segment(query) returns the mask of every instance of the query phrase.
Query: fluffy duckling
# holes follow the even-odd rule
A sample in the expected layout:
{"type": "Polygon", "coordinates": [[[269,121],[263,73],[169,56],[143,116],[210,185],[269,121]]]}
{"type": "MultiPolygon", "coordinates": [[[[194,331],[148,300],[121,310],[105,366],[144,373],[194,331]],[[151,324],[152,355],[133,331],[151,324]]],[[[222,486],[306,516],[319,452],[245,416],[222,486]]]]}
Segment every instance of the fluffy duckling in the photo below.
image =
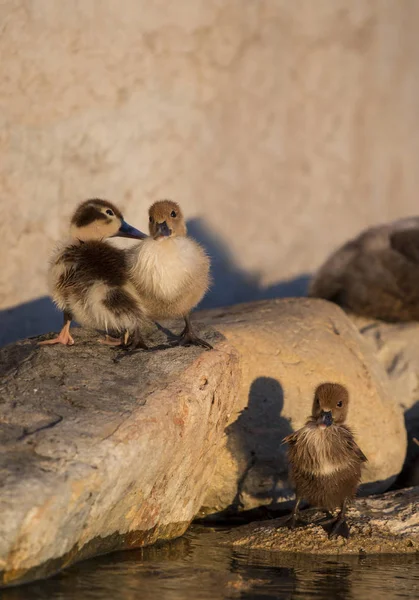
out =
{"type": "Polygon", "coordinates": [[[177,317],[184,317],[185,327],[181,334],[179,344],[184,345],[195,344],[211,349],[211,345],[193,332],[189,314],[205,295],[209,285],[210,260],[200,245],[188,236],[185,221],[180,206],[175,202],[168,200],[155,202],[149,209],[149,226],[150,236],[128,252],[131,260],[130,276],[140,296],[145,313],[152,320],[177,317]]]}
{"type": "Polygon", "coordinates": [[[312,414],[303,427],[285,438],[284,442],[288,444],[288,457],[291,469],[291,475],[296,489],[296,502],[290,521],[291,527],[295,527],[299,519],[299,504],[303,498],[312,506],[330,511],[340,506],[338,517],[330,520],[333,524],[330,536],[349,536],[349,530],[344,518],[348,501],[354,498],[361,478],[361,466],[368,460],[355,442],[352,432],[345,424],[349,402],[348,390],[340,384],[325,383],[318,386],[315,392],[312,414]]]}
{"type": "Polygon", "coordinates": [[[128,345],[134,347],[146,348],[140,329],[146,320],[133,284],[129,281],[126,255],[124,250],[116,248],[104,240],[113,236],[141,239],[147,236],[125,222],[119,209],[107,200],[91,199],[80,204],[73,215],[70,225],[70,241],[56,251],[53,257],[49,272],[49,280],[53,302],[64,312],[64,326],[56,338],[43,341],[41,345],[56,344],[73,345],[74,341],[70,333],[71,322],[73,318],[82,325],[119,334],[119,339],[107,337],[100,342],[112,345],[128,345]]]}
{"type": "Polygon", "coordinates": [[[335,302],[348,312],[391,322],[419,320],[419,217],[411,217],[369,229],[337,250],[323,265],[310,283],[309,295],[335,302]]]}

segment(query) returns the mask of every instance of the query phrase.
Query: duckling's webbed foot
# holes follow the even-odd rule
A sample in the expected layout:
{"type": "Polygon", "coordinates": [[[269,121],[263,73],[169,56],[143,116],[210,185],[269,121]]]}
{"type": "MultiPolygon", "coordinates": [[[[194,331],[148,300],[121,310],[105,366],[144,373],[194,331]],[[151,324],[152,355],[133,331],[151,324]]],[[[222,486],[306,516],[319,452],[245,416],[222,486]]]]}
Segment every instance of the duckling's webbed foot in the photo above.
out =
{"type": "Polygon", "coordinates": [[[69,333],[65,334],[64,335],[61,331],[60,333],[57,337],[39,342],[38,341],[38,345],[53,345],[57,344],[68,345],[74,345],[74,340],[70,334],[69,333]]]}
{"type": "Polygon", "coordinates": [[[308,526],[308,522],[303,519],[299,516],[297,516],[293,514],[291,514],[281,520],[281,526],[286,527],[290,529],[294,529],[298,527],[308,526]]]}
{"type": "Polygon", "coordinates": [[[213,349],[213,346],[204,340],[195,335],[193,332],[189,332],[179,338],[179,344],[180,346],[184,346],[195,345],[203,347],[207,349],[213,349]]]}
{"type": "Polygon", "coordinates": [[[129,333],[127,332],[124,338],[123,349],[130,351],[140,349],[147,350],[148,347],[143,338],[139,330],[135,330],[131,336],[127,335],[129,333]]]}
{"type": "Polygon", "coordinates": [[[191,324],[189,315],[185,317],[185,327],[182,332],[180,336],[178,344],[182,346],[196,345],[203,347],[207,349],[213,349],[213,346],[209,343],[196,335],[193,330],[191,324]]]}
{"type": "Polygon", "coordinates": [[[100,344],[111,346],[119,346],[123,345],[123,342],[121,338],[114,338],[108,335],[106,335],[104,339],[100,339],[98,340],[100,344]]]}
{"type": "Polygon", "coordinates": [[[340,536],[344,538],[348,539],[350,535],[349,527],[345,519],[338,516],[335,520],[328,534],[330,538],[338,537],[340,536]]]}
{"type": "Polygon", "coordinates": [[[281,525],[290,529],[294,529],[300,526],[305,526],[309,523],[300,517],[299,507],[301,499],[297,498],[294,508],[291,514],[281,519],[281,525]]]}
{"type": "Polygon", "coordinates": [[[347,500],[345,500],[342,505],[341,511],[336,518],[328,520],[323,522],[322,525],[331,524],[331,528],[328,532],[329,538],[337,537],[341,536],[347,539],[349,538],[349,527],[345,519],[345,515],[347,506],[347,500]]]}
{"type": "Polygon", "coordinates": [[[38,345],[53,345],[57,344],[68,345],[74,345],[74,340],[70,333],[70,327],[71,321],[67,321],[64,325],[58,336],[52,339],[45,340],[41,342],[38,342],[38,345]]]}

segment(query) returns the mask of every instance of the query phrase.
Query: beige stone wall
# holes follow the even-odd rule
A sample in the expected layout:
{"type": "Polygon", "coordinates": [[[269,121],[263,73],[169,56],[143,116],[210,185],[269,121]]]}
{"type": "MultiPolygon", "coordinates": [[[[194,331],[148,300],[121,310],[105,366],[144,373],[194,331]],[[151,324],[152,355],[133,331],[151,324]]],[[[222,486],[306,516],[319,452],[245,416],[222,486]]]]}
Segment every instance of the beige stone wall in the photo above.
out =
{"type": "MultiPolygon", "coordinates": [[[[369,224],[417,212],[417,191],[419,180],[419,3],[415,0],[107,0],[3,0],[0,5],[0,198],[2,209],[0,224],[0,310],[39,298],[47,293],[45,273],[50,249],[66,227],[64,219],[80,199],[100,195],[122,203],[129,222],[146,228],[146,206],[157,198],[170,197],[181,202],[196,236],[204,240],[216,257],[215,273],[218,283],[207,302],[213,305],[287,292],[279,283],[313,271],[336,245],[369,224]]],[[[27,306],[10,327],[32,333],[37,303],[27,306]]]]}

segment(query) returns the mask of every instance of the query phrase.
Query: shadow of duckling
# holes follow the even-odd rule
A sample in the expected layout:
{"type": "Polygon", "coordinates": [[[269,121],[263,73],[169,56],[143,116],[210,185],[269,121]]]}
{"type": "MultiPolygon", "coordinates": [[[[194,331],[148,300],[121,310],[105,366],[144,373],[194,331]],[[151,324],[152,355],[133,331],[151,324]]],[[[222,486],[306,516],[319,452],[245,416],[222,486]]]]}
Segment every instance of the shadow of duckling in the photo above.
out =
{"type": "Polygon", "coordinates": [[[280,443],[281,438],[293,432],[288,419],[281,416],[284,404],[284,394],[282,386],[276,379],[269,377],[258,377],[252,382],[249,392],[248,404],[241,412],[237,420],[227,427],[226,431],[228,438],[227,445],[231,453],[238,461],[240,474],[237,483],[237,489],[234,499],[226,511],[231,514],[236,513],[244,508],[243,495],[247,494],[265,500],[268,506],[273,507],[277,504],[278,497],[287,486],[288,474],[285,448],[280,443]]]}

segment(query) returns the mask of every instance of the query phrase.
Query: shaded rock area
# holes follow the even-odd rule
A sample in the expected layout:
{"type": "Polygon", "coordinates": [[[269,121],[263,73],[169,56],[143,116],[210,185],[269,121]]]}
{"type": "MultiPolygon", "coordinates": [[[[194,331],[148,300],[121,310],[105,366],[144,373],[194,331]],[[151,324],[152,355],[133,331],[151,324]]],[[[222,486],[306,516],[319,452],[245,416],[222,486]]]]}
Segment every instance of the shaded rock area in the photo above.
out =
{"type": "Polygon", "coordinates": [[[387,373],[389,390],[404,412],[405,422],[408,438],[408,447],[406,461],[401,482],[406,485],[419,485],[419,446],[415,444],[413,438],[419,438],[419,323],[414,322],[402,323],[389,323],[349,314],[350,318],[357,327],[365,340],[387,373]]]}
{"type": "Polygon", "coordinates": [[[10,584],[44,576],[81,558],[117,549],[137,547],[182,535],[202,503],[207,483],[211,478],[224,429],[234,405],[239,378],[237,353],[221,335],[207,328],[199,332],[216,347],[210,352],[197,348],[168,348],[163,332],[156,332],[151,340],[154,351],[136,353],[115,362],[118,350],[96,344],[97,334],[75,329],[75,347],[37,346],[35,338],[0,349],[1,380],[0,395],[0,582],[10,584]]]}
{"type": "Polygon", "coordinates": [[[302,426],[311,412],[315,387],[322,382],[330,381],[347,385],[351,399],[348,422],[355,432],[358,443],[369,460],[364,472],[364,492],[379,493],[387,490],[401,471],[406,451],[406,434],[402,410],[388,389],[386,373],[353,324],[339,307],[326,301],[314,299],[284,299],[238,305],[227,308],[200,312],[200,320],[216,327],[239,350],[242,376],[238,402],[231,414],[214,476],[209,485],[200,516],[211,515],[217,518],[262,506],[285,507],[294,496],[288,481],[288,469],[285,446],[280,443],[285,436],[302,426]]]}
{"type": "Polygon", "coordinates": [[[416,256],[407,245],[405,235],[409,232],[414,235],[419,226],[419,217],[408,217],[366,229],[334,251],[313,276],[308,287],[308,296],[326,299],[336,303],[348,312],[381,319],[390,322],[406,321],[418,318],[419,314],[416,309],[417,292],[415,291],[418,272],[416,256]],[[397,236],[392,243],[393,236],[402,235],[403,243],[397,242],[397,236]]]}
{"type": "MultiPolygon", "coordinates": [[[[283,526],[282,519],[254,523],[233,529],[225,537],[223,544],[255,549],[294,553],[325,554],[333,555],[342,554],[410,553],[419,551],[419,487],[393,492],[389,492],[383,495],[357,499],[348,511],[348,524],[350,528],[350,539],[339,538],[330,540],[324,526],[312,523],[305,527],[301,527],[291,530],[283,526]]],[[[313,521],[321,517],[321,513],[315,513],[308,511],[309,515],[303,511],[302,515],[308,520],[313,521]]]]}

